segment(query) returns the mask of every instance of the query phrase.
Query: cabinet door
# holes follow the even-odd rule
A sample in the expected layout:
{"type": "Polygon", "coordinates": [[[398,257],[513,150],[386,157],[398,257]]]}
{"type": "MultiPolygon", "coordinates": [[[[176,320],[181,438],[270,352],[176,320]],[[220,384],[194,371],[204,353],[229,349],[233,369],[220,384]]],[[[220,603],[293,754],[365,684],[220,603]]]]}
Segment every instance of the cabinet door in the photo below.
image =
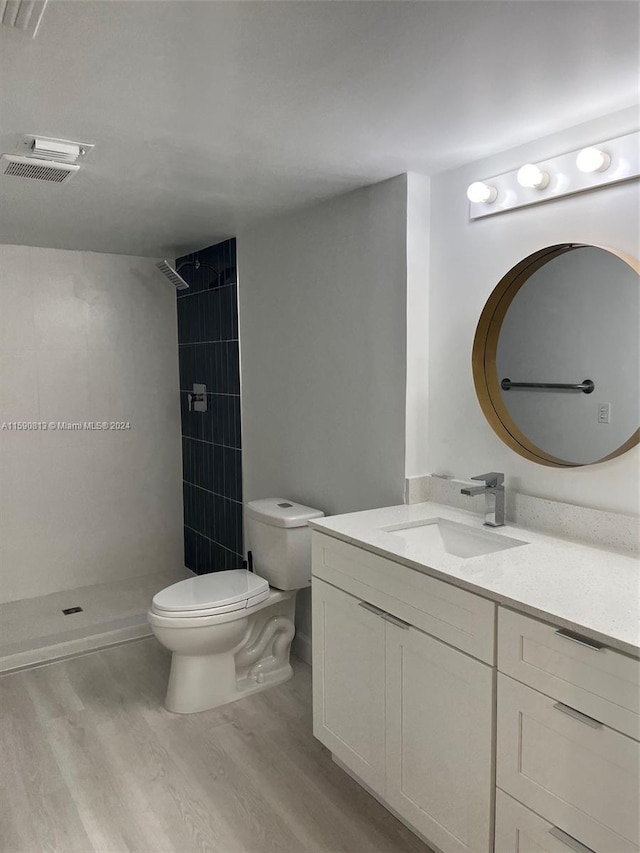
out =
{"type": "Polygon", "coordinates": [[[384,688],[385,622],[356,598],[314,577],[312,585],[313,647],[313,707],[314,735],[367,785],[380,794],[384,792],[385,767],[384,760],[385,717],[384,706],[384,688]]]}
{"type": "Polygon", "coordinates": [[[493,672],[490,667],[415,629],[404,629],[387,623],[386,675],[387,755],[387,801],[411,825],[445,853],[489,853],[492,845],[491,822],[493,788],[492,743],[493,672]]]}

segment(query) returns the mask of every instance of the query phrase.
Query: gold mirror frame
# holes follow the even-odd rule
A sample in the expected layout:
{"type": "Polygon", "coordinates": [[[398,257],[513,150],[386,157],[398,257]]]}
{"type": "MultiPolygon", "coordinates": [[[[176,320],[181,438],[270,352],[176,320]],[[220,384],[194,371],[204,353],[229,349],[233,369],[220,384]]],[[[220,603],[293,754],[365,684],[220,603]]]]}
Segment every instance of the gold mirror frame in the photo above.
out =
{"type": "MultiPolygon", "coordinates": [[[[497,371],[496,360],[499,336],[505,316],[515,296],[533,274],[548,262],[573,249],[592,244],[562,243],[539,250],[520,261],[502,278],[490,295],[481,314],[475,334],[472,353],[472,366],[475,389],[482,411],[493,430],[507,446],[526,459],[550,467],[572,468],[606,461],[621,455],[640,443],[640,427],[624,443],[613,452],[602,458],[589,463],[574,463],[555,457],[534,444],[519,428],[513,420],[504,402],[497,371]]],[[[619,258],[640,275],[640,263],[635,259],[621,252],[602,246],[591,246],[606,251],[619,258]]]]}

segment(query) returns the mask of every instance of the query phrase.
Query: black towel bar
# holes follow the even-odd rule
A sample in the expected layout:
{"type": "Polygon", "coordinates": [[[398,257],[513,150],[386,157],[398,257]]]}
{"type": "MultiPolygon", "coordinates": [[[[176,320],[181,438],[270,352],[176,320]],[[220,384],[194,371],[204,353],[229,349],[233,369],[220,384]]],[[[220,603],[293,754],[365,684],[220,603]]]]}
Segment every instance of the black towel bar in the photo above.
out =
{"type": "Polygon", "coordinates": [[[513,382],[508,378],[504,378],[501,382],[501,387],[504,391],[516,388],[525,389],[542,389],[565,390],[570,390],[581,391],[586,394],[591,394],[594,390],[595,386],[592,380],[587,379],[582,382],[577,384],[555,383],[545,383],[513,382]]]}

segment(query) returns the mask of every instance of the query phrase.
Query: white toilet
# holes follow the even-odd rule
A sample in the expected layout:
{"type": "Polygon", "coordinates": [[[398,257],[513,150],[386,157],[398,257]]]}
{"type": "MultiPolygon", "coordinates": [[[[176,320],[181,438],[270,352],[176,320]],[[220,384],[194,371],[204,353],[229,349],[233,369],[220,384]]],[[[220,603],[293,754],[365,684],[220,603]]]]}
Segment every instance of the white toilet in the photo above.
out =
{"type": "Polygon", "coordinates": [[[184,580],[165,588],[154,596],[148,617],[153,632],[160,643],[173,653],[165,705],[168,710],[177,713],[192,713],[217,707],[285,681],[293,675],[288,656],[295,632],[294,621],[296,591],[309,585],[311,576],[311,540],[307,520],[325,515],[321,511],[279,498],[268,498],[247,503],[245,512],[247,545],[252,554],[255,573],[241,569],[209,573],[184,580]]]}

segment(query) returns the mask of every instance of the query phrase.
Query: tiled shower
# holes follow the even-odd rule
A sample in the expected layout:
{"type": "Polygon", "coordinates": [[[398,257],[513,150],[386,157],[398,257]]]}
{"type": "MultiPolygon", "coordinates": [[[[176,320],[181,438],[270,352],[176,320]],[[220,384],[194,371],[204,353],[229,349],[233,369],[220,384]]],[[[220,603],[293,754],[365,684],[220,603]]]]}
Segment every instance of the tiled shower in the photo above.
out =
{"type": "Polygon", "coordinates": [[[184,578],[182,531],[181,464],[175,288],[160,275],[152,258],[2,244],[0,248],[0,673],[149,635],[147,610],[154,593],[184,578]],[[21,429],[1,429],[14,421],[21,429]]]}
{"type": "Polygon", "coordinates": [[[183,469],[185,565],[198,574],[242,567],[243,555],[240,386],[236,266],[236,241],[232,239],[177,259],[176,266],[190,288],[178,292],[177,301],[183,469]],[[194,383],[206,385],[207,412],[195,411],[189,402],[194,383]]]}

